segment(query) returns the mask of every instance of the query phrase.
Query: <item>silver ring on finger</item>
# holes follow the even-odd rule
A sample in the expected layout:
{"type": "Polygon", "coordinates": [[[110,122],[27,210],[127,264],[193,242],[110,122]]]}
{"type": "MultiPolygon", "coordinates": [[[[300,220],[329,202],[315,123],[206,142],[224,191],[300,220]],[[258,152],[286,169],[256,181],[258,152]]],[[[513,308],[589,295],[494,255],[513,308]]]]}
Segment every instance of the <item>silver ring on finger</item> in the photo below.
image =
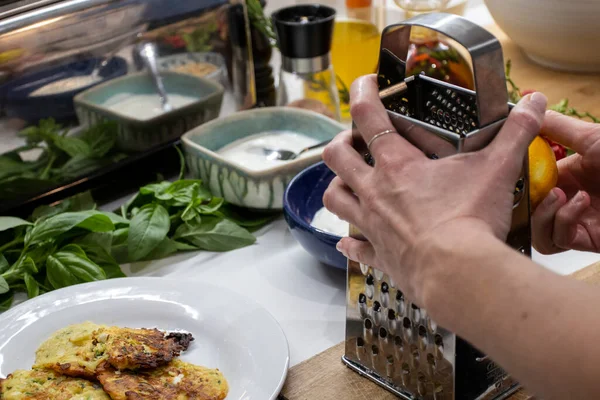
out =
{"type": "Polygon", "coordinates": [[[375,135],[368,141],[367,146],[369,153],[372,153],[371,148],[372,144],[378,139],[383,136],[390,133],[397,133],[395,130],[387,129],[375,135]]]}

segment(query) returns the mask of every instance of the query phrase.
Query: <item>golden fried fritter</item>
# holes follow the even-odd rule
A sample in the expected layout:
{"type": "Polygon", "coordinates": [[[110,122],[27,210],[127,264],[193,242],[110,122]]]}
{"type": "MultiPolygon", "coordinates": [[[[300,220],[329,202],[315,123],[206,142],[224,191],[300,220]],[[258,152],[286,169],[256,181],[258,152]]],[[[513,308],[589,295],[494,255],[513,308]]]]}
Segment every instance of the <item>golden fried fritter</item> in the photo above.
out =
{"type": "Polygon", "coordinates": [[[79,377],[94,379],[98,366],[106,360],[114,367],[119,370],[125,369],[154,368],[166,364],[185,350],[193,339],[191,334],[182,334],[176,333],[167,335],[156,329],[138,329],[111,327],[86,322],[81,324],[72,325],[58,331],[39,347],[36,353],[35,368],[47,368],[68,376],[79,377]]]}
{"type": "Polygon", "coordinates": [[[94,379],[97,366],[107,358],[103,352],[97,351],[93,342],[93,333],[104,326],[89,322],[85,322],[80,324],[71,325],[57,331],[39,347],[36,353],[36,358],[33,368],[40,368],[51,369],[61,374],[74,377],[83,377],[89,379],[94,379]]]}
{"type": "Polygon", "coordinates": [[[103,352],[107,357],[108,363],[118,370],[155,368],[168,363],[187,349],[192,338],[191,334],[181,333],[172,333],[167,335],[157,329],[136,329],[112,327],[108,328],[101,328],[93,333],[96,349],[103,352]]]}
{"type": "Polygon", "coordinates": [[[167,365],[151,370],[127,371],[116,371],[106,363],[102,364],[99,368],[97,377],[106,392],[110,395],[113,400],[224,400],[227,395],[229,388],[226,380],[221,372],[217,369],[210,369],[190,364],[176,359],[167,365]]]}
{"type": "Polygon", "coordinates": [[[0,398],[4,400],[110,400],[109,396],[104,392],[102,388],[98,385],[83,379],[77,378],[67,377],[48,370],[18,370],[11,374],[4,380],[0,380],[0,398]]]}

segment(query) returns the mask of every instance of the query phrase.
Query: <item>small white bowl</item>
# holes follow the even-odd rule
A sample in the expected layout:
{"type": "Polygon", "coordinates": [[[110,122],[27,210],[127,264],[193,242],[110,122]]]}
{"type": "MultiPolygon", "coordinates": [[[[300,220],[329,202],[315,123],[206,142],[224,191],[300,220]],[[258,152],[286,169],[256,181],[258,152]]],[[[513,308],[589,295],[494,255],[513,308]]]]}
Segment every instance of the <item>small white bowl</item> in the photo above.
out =
{"type": "Polygon", "coordinates": [[[598,47],[598,30],[597,25],[600,18],[600,1],[596,0],[485,0],[486,5],[497,24],[524,52],[535,63],[554,69],[577,72],[600,72],[600,53],[596,51],[598,47]]]}
{"type": "Polygon", "coordinates": [[[283,206],[283,196],[286,187],[293,177],[307,167],[320,161],[323,148],[311,150],[301,157],[258,171],[250,170],[223,157],[217,152],[234,141],[267,131],[289,131],[299,133],[314,138],[320,142],[331,139],[346,128],[339,123],[316,112],[288,107],[268,107],[239,112],[210,122],[193,129],[182,136],[187,165],[192,175],[201,179],[215,196],[222,197],[230,203],[243,207],[264,210],[281,210],[283,206]]]}

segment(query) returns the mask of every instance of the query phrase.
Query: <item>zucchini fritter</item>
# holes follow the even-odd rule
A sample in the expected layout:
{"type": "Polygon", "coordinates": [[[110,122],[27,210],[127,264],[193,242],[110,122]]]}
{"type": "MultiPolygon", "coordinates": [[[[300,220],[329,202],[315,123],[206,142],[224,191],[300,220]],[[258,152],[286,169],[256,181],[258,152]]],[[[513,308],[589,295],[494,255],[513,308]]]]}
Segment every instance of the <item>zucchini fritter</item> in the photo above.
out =
{"type": "Polygon", "coordinates": [[[87,322],[69,326],[58,331],[41,345],[36,353],[36,361],[33,368],[46,368],[68,376],[95,379],[96,370],[101,363],[107,361],[118,370],[126,369],[153,368],[166,364],[188,348],[189,344],[193,339],[191,334],[166,334],[156,329],[139,329],[112,327],[87,322]]]}
{"type": "Polygon", "coordinates": [[[94,333],[94,340],[97,350],[102,351],[107,357],[108,363],[118,370],[155,368],[166,364],[186,350],[193,339],[190,333],[172,333],[167,335],[157,329],[136,329],[113,327],[101,328],[94,333]]]}
{"type": "Polygon", "coordinates": [[[85,322],[80,324],[71,325],[57,331],[39,347],[36,353],[36,358],[33,368],[40,368],[51,369],[61,374],[74,377],[82,377],[90,379],[94,379],[97,366],[107,358],[104,353],[96,350],[93,341],[93,333],[104,326],[89,322],[85,322]]]}
{"type": "Polygon", "coordinates": [[[0,398],[4,400],[110,400],[109,396],[105,393],[99,385],[93,383],[83,379],[68,377],[60,375],[52,371],[44,370],[18,370],[11,374],[4,380],[0,380],[0,398]]]}
{"type": "Polygon", "coordinates": [[[97,377],[103,387],[113,400],[223,400],[227,395],[229,388],[226,380],[221,372],[217,369],[210,369],[190,364],[176,359],[167,365],[152,370],[128,371],[116,371],[106,363],[100,365],[97,377]]]}

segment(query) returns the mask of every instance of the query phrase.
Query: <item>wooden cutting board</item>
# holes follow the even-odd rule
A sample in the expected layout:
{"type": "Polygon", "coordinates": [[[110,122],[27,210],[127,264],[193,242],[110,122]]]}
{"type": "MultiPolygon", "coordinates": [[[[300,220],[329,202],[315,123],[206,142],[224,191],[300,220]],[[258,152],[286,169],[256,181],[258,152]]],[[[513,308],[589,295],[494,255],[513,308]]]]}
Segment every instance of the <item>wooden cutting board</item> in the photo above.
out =
{"type": "Polygon", "coordinates": [[[569,98],[569,105],[575,108],[582,113],[587,111],[600,118],[600,74],[588,74],[561,72],[548,69],[531,62],[515,44],[506,35],[499,27],[494,25],[486,28],[499,39],[502,44],[505,61],[510,59],[512,63],[512,69],[511,76],[517,85],[522,90],[530,89],[542,92],[548,97],[549,105],[554,105],[564,98],[569,98]]]}
{"type": "MultiPolygon", "coordinates": [[[[341,358],[344,352],[344,342],[343,342],[291,368],[288,374],[286,382],[278,400],[399,400],[395,396],[363,377],[352,371],[341,362],[341,358]]],[[[576,279],[582,280],[600,286],[600,261],[571,275],[576,279]]],[[[521,391],[512,396],[507,400],[534,400],[534,398],[523,391],[521,391]]]]}

